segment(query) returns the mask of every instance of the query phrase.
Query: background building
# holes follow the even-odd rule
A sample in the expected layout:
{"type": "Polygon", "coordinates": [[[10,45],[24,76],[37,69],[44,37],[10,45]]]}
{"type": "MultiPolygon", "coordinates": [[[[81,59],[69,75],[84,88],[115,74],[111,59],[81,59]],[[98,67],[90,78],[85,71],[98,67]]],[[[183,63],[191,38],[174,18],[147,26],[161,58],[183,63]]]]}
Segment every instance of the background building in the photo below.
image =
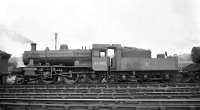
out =
{"type": "Polygon", "coordinates": [[[1,73],[0,78],[1,80],[0,81],[1,85],[4,81],[5,80],[2,80],[6,78],[3,78],[3,73],[7,72],[8,70],[8,61],[11,55],[7,53],[0,50],[0,75],[1,73]]]}

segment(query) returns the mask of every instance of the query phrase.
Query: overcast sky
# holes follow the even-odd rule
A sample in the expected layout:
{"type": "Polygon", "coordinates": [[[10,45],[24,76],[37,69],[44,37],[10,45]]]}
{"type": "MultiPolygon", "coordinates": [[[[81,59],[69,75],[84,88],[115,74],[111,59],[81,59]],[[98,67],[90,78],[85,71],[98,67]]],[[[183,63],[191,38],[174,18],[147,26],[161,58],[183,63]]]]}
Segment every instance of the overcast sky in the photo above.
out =
{"type": "Polygon", "coordinates": [[[113,44],[117,43],[123,46],[129,46],[147,49],[151,49],[153,54],[163,53],[167,50],[169,55],[177,54],[190,53],[192,46],[200,46],[200,0],[0,0],[0,49],[12,54],[14,56],[21,56],[24,50],[29,50],[30,48],[29,44],[31,40],[39,45],[36,47],[41,50],[47,46],[54,50],[54,44],[53,40],[55,31],[58,33],[58,44],[68,44],[69,48],[81,48],[81,46],[87,46],[87,48],[91,48],[93,43],[104,43],[113,44]]]}

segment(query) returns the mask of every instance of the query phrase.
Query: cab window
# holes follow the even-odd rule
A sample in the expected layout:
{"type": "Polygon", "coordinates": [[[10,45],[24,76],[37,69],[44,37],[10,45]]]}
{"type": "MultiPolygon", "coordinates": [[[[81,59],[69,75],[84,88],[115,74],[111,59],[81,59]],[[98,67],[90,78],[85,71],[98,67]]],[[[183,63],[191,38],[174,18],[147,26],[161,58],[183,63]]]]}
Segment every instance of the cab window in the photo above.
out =
{"type": "Polygon", "coordinates": [[[100,52],[100,57],[106,57],[106,53],[104,52],[100,52]]]}
{"type": "Polygon", "coordinates": [[[98,57],[99,57],[99,51],[93,51],[93,56],[98,57]]]}

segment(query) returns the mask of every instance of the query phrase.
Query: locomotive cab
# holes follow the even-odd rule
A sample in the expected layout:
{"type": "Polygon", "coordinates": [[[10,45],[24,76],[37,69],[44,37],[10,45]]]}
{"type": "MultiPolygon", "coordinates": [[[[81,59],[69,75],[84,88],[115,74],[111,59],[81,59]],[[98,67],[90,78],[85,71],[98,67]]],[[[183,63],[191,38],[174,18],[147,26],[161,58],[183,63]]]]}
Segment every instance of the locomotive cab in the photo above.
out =
{"type": "Polygon", "coordinates": [[[116,64],[120,61],[116,59],[119,59],[121,55],[122,54],[119,54],[121,47],[121,45],[119,44],[111,44],[113,45],[107,44],[93,44],[92,55],[92,66],[93,70],[98,71],[107,71],[116,69],[118,64],[116,64]]]}
{"type": "Polygon", "coordinates": [[[107,71],[108,70],[108,66],[107,61],[108,60],[107,57],[107,52],[106,48],[97,48],[94,46],[93,45],[92,54],[92,66],[93,70],[98,71],[107,71]]]}

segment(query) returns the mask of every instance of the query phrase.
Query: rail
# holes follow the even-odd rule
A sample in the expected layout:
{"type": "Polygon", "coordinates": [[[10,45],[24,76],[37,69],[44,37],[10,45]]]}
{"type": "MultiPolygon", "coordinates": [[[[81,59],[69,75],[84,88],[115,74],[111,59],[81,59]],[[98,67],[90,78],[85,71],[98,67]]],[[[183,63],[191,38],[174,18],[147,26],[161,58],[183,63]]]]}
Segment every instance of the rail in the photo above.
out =
{"type": "Polygon", "coordinates": [[[98,85],[90,84],[60,85],[0,85],[0,106],[2,106],[2,109],[16,108],[20,109],[29,108],[33,108],[33,110],[37,109],[42,107],[45,110],[51,108],[51,109],[74,110],[78,109],[83,110],[91,109],[98,110],[104,109],[113,110],[135,109],[140,110],[151,110],[146,108],[151,108],[157,110],[176,110],[175,108],[181,109],[186,108],[193,110],[200,110],[200,84],[196,83],[175,84],[175,83],[171,84],[167,83],[168,84],[96,84],[98,85]]]}

